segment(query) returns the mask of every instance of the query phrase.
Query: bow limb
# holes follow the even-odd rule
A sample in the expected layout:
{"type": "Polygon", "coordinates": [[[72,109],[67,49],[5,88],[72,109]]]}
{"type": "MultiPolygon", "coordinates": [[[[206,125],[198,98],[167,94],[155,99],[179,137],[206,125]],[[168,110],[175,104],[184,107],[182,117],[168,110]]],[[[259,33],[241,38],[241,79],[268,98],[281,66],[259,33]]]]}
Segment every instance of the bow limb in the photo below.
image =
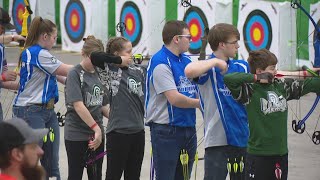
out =
{"type": "Polygon", "coordinates": [[[21,34],[19,35],[26,37],[27,37],[28,33],[28,24],[27,26],[28,21],[28,17],[33,13],[29,5],[29,4],[28,0],[24,0],[25,5],[25,9],[23,14],[22,15],[22,27],[21,34]]]}
{"type": "Polygon", "coordinates": [[[201,43],[202,42],[199,56],[198,60],[205,60],[206,58],[206,48],[208,40],[208,38],[207,40],[208,36],[209,28],[207,27],[205,27],[204,31],[204,35],[201,39],[201,43]]]}
{"type": "Polygon", "coordinates": [[[314,33],[316,33],[314,37],[315,37],[315,39],[313,45],[315,53],[314,63],[314,67],[320,67],[320,28],[312,17],[301,4],[301,1],[297,0],[292,0],[291,2],[291,6],[296,9],[298,8],[302,10],[302,11],[309,19],[312,23],[315,29],[314,33]]]}
{"type": "MultiPolygon", "coordinates": [[[[28,19],[31,14],[33,14],[33,13],[30,7],[28,0],[24,0],[25,6],[24,13],[22,15],[22,27],[20,35],[24,37],[27,37],[28,35],[28,19]]],[[[17,67],[15,68],[15,72],[18,73],[19,73],[19,72],[21,65],[21,58],[19,58],[19,61],[17,67]]],[[[19,47],[21,48],[21,52],[23,51],[25,47],[24,48],[25,41],[21,40],[23,41],[19,41],[19,47]]]]}
{"type": "MultiPolygon", "coordinates": [[[[301,4],[301,1],[297,0],[292,0],[290,5],[294,8],[298,8],[302,10],[312,23],[315,29],[314,33],[315,33],[314,37],[314,41],[313,44],[315,56],[314,57],[314,67],[320,67],[320,28],[312,17],[301,4]]],[[[320,96],[317,96],[310,110],[309,111],[301,121],[300,119],[297,123],[294,119],[292,122],[292,127],[294,131],[300,134],[302,134],[305,130],[305,123],[310,116],[316,108],[319,103],[320,97],[320,96]]],[[[311,136],[309,136],[313,142],[313,143],[317,145],[320,144],[320,131],[316,131],[316,127],[311,138],[311,136]]],[[[314,72],[310,73],[314,76],[320,77],[314,72]]],[[[306,70],[310,71],[308,70],[313,71],[309,69],[306,70]]]]}
{"type": "Polygon", "coordinates": [[[299,8],[303,11],[310,20],[314,26],[315,27],[315,31],[318,32],[320,32],[320,26],[319,28],[317,24],[312,17],[301,4],[301,2],[297,0],[292,0],[292,4],[291,6],[296,9],[299,8]]]}

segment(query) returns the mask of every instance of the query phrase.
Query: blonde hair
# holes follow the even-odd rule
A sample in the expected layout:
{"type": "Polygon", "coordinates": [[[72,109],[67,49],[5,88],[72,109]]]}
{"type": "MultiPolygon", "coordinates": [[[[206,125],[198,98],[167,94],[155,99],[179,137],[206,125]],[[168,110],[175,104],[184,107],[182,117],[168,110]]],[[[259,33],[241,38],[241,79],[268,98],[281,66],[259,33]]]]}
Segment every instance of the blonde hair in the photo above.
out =
{"type": "Polygon", "coordinates": [[[83,38],[84,42],[84,44],[82,48],[82,53],[86,56],[90,57],[90,56],[92,52],[103,51],[104,49],[104,47],[102,41],[100,39],[96,39],[93,35],[89,35],[87,38],[83,38]]]}

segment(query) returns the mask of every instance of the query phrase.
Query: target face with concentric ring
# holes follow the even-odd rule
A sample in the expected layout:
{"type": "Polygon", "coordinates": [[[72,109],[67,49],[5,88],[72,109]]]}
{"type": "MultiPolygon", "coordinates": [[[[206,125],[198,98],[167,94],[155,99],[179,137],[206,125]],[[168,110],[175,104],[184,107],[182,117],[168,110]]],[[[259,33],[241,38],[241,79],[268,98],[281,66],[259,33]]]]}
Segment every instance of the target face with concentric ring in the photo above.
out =
{"type": "Polygon", "coordinates": [[[195,6],[191,6],[186,12],[184,16],[183,21],[184,21],[188,24],[190,32],[192,38],[192,42],[190,44],[189,52],[192,54],[196,54],[200,53],[201,45],[202,45],[201,38],[204,34],[205,28],[208,27],[208,22],[205,15],[201,9],[195,6]]]}
{"type": "Polygon", "coordinates": [[[142,21],[141,14],[138,7],[135,3],[131,1],[126,1],[128,2],[125,2],[121,10],[120,15],[120,22],[124,22],[125,26],[126,26],[125,30],[121,32],[121,35],[126,38],[132,42],[133,47],[137,45],[139,42],[141,38],[143,27],[142,21]]]}
{"type": "Polygon", "coordinates": [[[258,50],[264,48],[269,49],[271,45],[272,41],[272,29],[270,21],[268,17],[263,11],[259,10],[253,10],[247,17],[244,24],[243,31],[245,46],[248,52],[252,51],[253,50],[258,50]]]}
{"type": "Polygon", "coordinates": [[[70,0],[67,5],[65,10],[64,23],[67,34],[70,40],[75,43],[79,42],[82,40],[85,33],[86,21],[86,15],[84,7],[80,0],[70,0]]]}
{"type": "MultiPolygon", "coordinates": [[[[22,14],[23,16],[25,5],[24,0],[15,0],[13,1],[12,12],[12,17],[13,23],[16,28],[17,33],[20,34],[22,29],[22,25],[23,19],[22,14]]],[[[29,25],[31,21],[31,15],[30,17],[29,15],[27,24],[29,25]]]]}

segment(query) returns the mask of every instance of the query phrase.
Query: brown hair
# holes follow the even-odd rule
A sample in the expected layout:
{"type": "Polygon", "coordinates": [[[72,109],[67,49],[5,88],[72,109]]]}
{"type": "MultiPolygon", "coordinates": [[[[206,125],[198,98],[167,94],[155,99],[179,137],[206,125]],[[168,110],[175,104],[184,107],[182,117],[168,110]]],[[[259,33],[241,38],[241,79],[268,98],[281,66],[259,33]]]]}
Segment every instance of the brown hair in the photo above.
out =
{"type": "Polygon", "coordinates": [[[94,52],[99,51],[103,51],[104,49],[104,47],[102,41],[100,39],[96,39],[93,35],[89,35],[87,38],[83,38],[84,42],[85,41],[83,46],[82,48],[82,52],[85,56],[90,57],[91,53],[94,52]]]}
{"type": "Polygon", "coordinates": [[[183,21],[175,20],[170,20],[172,21],[168,21],[165,25],[162,32],[162,36],[164,44],[166,45],[170,44],[174,36],[179,35],[181,35],[183,33],[183,29],[189,29],[188,25],[183,21]]]}
{"type": "Polygon", "coordinates": [[[32,21],[30,25],[29,31],[25,44],[25,48],[27,48],[37,43],[40,36],[45,33],[49,34],[56,30],[56,26],[51,20],[45,19],[39,16],[36,16],[32,21]]]}
{"type": "Polygon", "coordinates": [[[121,36],[119,37],[111,37],[108,41],[106,47],[106,53],[110,54],[114,54],[116,52],[121,52],[119,51],[123,50],[123,44],[127,42],[129,42],[129,40],[121,36]]]}
{"type": "Polygon", "coordinates": [[[249,54],[248,61],[250,68],[250,72],[253,74],[255,74],[257,69],[260,68],[261,70],[265,70],[268,66],[272,65],[276,65],[278,61],[277,58],[273,53],[266,49],[262,49],[260,50],[250,51],[249,54]]]}
{"type": "Polygon", "coordinates": [[[212,50],[214,51],[218,49],[219,43],[228,41],[228,39],[232,36],[236,36],[236,37],[239,41],[240,37],[240,34],[236,27],[230,24],[222,23],[220,23],[215,25],[209,30],[208,37],[208,43],[209,43],[212,50]]]}

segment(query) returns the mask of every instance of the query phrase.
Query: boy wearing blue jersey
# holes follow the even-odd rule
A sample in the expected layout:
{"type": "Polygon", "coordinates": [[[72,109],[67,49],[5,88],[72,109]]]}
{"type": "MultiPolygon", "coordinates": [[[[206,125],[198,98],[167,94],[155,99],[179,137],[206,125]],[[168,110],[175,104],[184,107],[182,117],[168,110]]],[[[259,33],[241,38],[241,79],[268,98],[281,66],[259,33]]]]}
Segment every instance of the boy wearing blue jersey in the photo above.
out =
{"type": "MultiPolygon", "coordinates": [[[[204,117],[205,131],[205,173],[204,180],[225,180],[228,172],[230,173],[230,179],[244,179],[244,169],[245,151],[249,134],[246,111],[243,105],[236,102],[231,95],[230,91],[225,85],[223,79],[223,75],[221,67],[216,65],[219,61],[215,59],[193,62],[186,67],[185,71],[187,78],[195,78],[199,86],[202,108],[204,117]]],[[[247,62],[242,60],[232,60],[236,55],[239,46],[238,42],[240,38],[239,32],[233,25],[221,23],[211,27],[208,36],[208,41],[213,52],[211,58],[215,57],[224,61],[228,68],[226,73],[237,72],[241,72],[248,73],[249,70],[247,62]]]]}
{"type": "Polygon", "coordinates": [[[146,81],[145,111],[146,123],[150,126],[152,149],[156,179],[159,180],[181,180],[186,178],[190,175],[196,151],[197,144],[195,124],[196,122],[196,115],[195,108],[199,107],[199,99],[197,99],[197,92],[196,85],[189,81],[184,73],[184,69],[187,64],[191,62],[190,58],[183,53],[189,49],[191,37],[188,26],[184,21],[174,21],[168,21],[163,28],[162,36],[164,44],[162,48],[153,56],[148,65],[146,81]],[[189,168],[183,167],[179,159],[181,150],[185,150],[189,156],[189,161],[185,162],[189,168]]]}

